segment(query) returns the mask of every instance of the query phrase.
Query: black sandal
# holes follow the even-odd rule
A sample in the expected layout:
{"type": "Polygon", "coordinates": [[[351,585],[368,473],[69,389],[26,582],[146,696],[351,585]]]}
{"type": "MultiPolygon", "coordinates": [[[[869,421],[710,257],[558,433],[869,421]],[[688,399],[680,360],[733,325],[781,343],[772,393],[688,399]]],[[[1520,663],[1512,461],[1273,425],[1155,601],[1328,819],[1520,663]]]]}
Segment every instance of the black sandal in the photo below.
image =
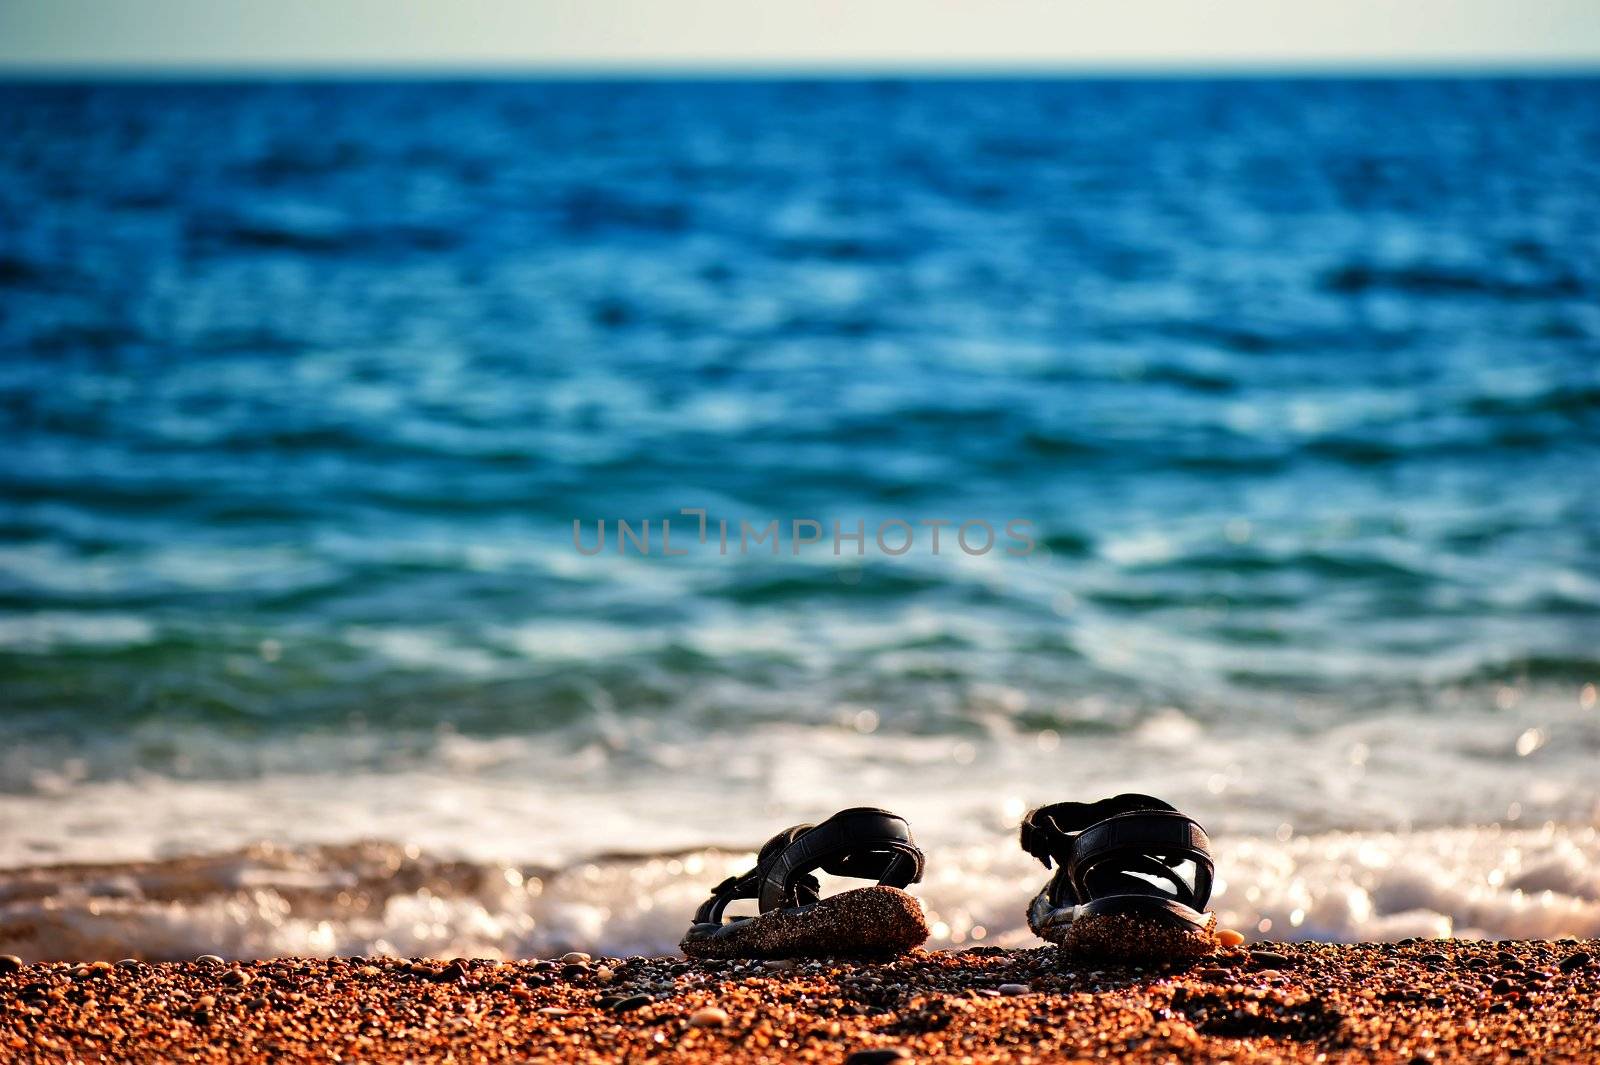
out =
{"type": "Polygon", "coordinates": [[[1146,795],[1124,794],[1094,803],[1063,802],[1030,811],[1021,825],[1021,846],[1050,869],[1053,860],[1060,868],[1028,908],[1029,927],[1042,939],[1082,952],[1131,959],[1181,958],[1208,954],[1216,948],[1216,915],[1206,911],[1215,870],[1208,837],[1200,825],[1165,802],[1146,795]]]}
{"type": "Polygon", "coordinates": [[[899,954],[922,943],[929,934],[920,904],[901,889],[920,880],[925,859],[903,818],[882,809],[858,808],[841,811],[817,825],[802,824],[778,833],[761,848],[754,869],[721,882],[699,909],[680,947],[688,956],[703,958],[780,958],[841,955],[864,956],[899,954]],[[850,890],[820,899],[816,870],[835,876],[875,880],[878,885],[850,890]],[[730,901],[755,898],[760,915],[724,921],[723,914],[730,901]]]}

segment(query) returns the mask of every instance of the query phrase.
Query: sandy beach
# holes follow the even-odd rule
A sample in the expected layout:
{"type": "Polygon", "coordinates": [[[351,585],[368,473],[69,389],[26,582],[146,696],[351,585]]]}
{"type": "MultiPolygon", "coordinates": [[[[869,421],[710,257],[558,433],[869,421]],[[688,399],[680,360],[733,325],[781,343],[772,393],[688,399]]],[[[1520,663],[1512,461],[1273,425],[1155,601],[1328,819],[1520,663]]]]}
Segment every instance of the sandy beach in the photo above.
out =
{"type": "Polygon", "coordinates": [[[1413,940],[1395,944],[1249,944],[1190,965],[1123,968],[1065,958],[1055,948],[914,953],[884,962],[689,962],[673,957],[495,962],[482,960],[292,959],[236,964],[212,958],[180,963],[0,964],[0,1049],[23,1062],[312,1061],[788,1061],[1178,1061],[1594,1061],[1600,1054],[1600,941],[1477,942],[1413,940]]]}

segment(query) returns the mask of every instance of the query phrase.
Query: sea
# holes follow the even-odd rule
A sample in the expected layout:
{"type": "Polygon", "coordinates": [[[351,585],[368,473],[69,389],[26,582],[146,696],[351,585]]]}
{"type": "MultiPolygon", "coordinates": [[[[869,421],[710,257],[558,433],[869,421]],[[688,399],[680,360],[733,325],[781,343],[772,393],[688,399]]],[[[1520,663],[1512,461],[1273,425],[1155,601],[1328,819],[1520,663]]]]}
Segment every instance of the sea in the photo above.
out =
{"type": "Polygon", "coordinates": [[[929,857],[922,898],[939,948],[1032,945],[1023,910],[1049,873],[1019,850],[1016,825],[1030,805],[1137,791],[1163,796],[1203,822],[1215,840],[1221,920],[1257,940],[1600,935],[1600,80],[1580,78],[660,79],[48,81],[0,83],[0,951],[31,959],[366,954],[522,957],[575,949],[621,954],[673,951],[698,901],[776,830],[861,804],[904,813],[929,857]]]}

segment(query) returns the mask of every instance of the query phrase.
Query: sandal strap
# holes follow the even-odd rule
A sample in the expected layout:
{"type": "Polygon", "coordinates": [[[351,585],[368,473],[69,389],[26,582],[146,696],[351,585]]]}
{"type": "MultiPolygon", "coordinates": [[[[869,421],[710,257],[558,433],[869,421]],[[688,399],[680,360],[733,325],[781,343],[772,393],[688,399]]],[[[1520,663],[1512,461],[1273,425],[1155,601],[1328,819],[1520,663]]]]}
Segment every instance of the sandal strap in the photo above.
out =
{"type": "Polygon", "coordinates": [[[1021,825],[1020,840],[1022,848],[1042,862],[1047,869],[1052,866],[1052,861],[1064,868],[1072,862],[1076,837],[1085,830],[1113,816],[1139,811],[1158,810],[1176,812],[1170,804],[1151,796],[1134,793],[1126,793],[1093,803],[1063,802],[1036,808],[1026,815],[1021,825]]]}
{"type": "Polygon", "coordinates": [[[756,865],[745,873],[728,877],[716,886],[694,914],[693,924],[721,924],[727,905],[739,899],[757,899],[759,912],[814,903],[820,898],[820,884],[812,873],[819,869],[831,875],[868,879],[900,889],[921,879],[925,857],[912,841],[906,820],[884,810],[861,808],[842,811],[818,825],[798,824],[775,835],[760,849],[756,865]]]}
{"type": "Polygon", "coordinates": [[[816,902],[816,880],[810,874],[819,869],[831,875],[876,880],[879,884],[902,888],[921,879],[925,856],[912,840],[908,823],[899,816],[877,808],[859,808],[842,811],[796,837],[762,873],[758,894],[760,912],[816,902]]]}
{"type": "Polygon", "coordinates": [[[1214,871],[1208,835],[1196,821],[1176,811],[1144,811],[1113,816],[1080,832],[1074,842],[1074,853],[1067,872],[1078,898],[1087,899],[1106,894],[1104,880],[1114,880],[1119,890],[1131,885],[1141,893],[1160,888],[1158,880],[1170,885],[1170,896],[1196,909],[1202,909],[1209,899],[1214,871]],[[1178,873],[1177,867],[1191,862],[1194,868],[1192,882],[1178,873]]]}
{"type": "Polygon", "coordinates": [[[1208,902],[1215,871],[1208,838],[1202,826],[1160,799],[1136,793],[1126,793],[1093,803],[1064,802],[1035,809],[1026,816],[1020,829],[1020,845],[1047,867],[1059,866],[1047,889],[1052,903],[1083,902],[1102,895],[1121,893],[1158,893],[1200,910],[1208,902]],[[1187,862],[1193,865],[1192,881],[1177,871],[1187,862]]]}
{"type": "MultiPolygon", "coordinates": [[[[697,910],[693,919],[694,924],[721,924],[725,909],[731,902],[742,899],[757,899],[763,875],[787,845],[814,826],[802,823],[773,835],[760,849],[756,865],[745,873],[728,877],[713,888],[710,895],[697,910]]],[[[819,889],[814,878],[810,878],[810,885],[801,884],[797,887],[803,891],[808,885],[813,894],[819,889]]]]}

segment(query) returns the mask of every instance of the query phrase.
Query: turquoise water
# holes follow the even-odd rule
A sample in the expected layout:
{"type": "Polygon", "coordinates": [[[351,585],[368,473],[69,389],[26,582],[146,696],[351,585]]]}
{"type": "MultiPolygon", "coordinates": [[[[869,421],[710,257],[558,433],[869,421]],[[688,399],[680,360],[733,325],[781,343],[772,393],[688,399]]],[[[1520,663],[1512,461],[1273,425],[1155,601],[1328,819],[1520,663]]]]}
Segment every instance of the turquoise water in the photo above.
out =
{"type": "Polygon", "coordinates": [[[91,855],[184,854],[264,838],[380,836],[470,847],[487,832],[519,861],[599,847],[756,840],[771,817],[937,789],[999,835],[1004,806],[1144,779],[1242,833],[1516,822],[1593,823],[1600,650],[1600,84],[1592,80],[1295,81],[1068,82],[112,84],[0,86],[0,816],[7,865],[91,855]],[[731,521],[865,525],[869,550],[729,554],[693,542],[686,507],[731,521]],[[982,556],[926,550],[924,520],[991,522],[1001,547],[982,556]],[[616,520],[655,525],[653,553],[615,553],[616,520]],[[896,520],[919,531],[915,550],[889,558],[870,533],[896,520]],[[572,544],[605,520],[614,539],[592,558],[572,544]],[[1033,552],[1004,554],[1011,520],[1026,522],[1033,552]],[[295,804],[337,794],[336,814],[295,804]],[[682,557],[659,551],[666,518],[682,557]]]}

